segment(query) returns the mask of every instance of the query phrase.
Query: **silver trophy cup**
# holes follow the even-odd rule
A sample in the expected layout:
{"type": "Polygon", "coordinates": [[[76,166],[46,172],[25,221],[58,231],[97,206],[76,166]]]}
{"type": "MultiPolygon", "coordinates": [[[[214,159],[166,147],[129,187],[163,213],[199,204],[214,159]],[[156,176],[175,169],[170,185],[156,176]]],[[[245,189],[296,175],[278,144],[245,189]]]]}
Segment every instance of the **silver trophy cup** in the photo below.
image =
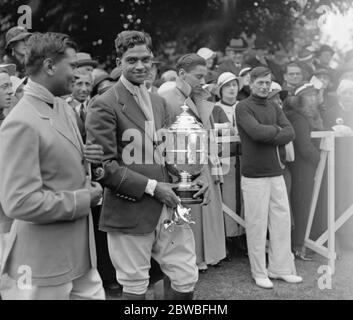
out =
{"type": "Polygon", "coordinates": [[[178,225],[188,223],[195,223],[191,221],[190,209],[186,209],[183,205],[196,204],[202,203],[203,197],[194,198],[194,195],[199,191],[201,187],[193,183],[193,180],[200,175],[203,167],[207,162],[207,148],[208,144],[207,131],[203,127],[189,111],[189,107],[185,105],[181,106],[182,112],[171,126],[164,131],[166,150],[166,166],[169,172],[179,178],[178,185],[174,190],[181,200],[181,205],[175,211],[170,226],[175,224],[178,225]]]}

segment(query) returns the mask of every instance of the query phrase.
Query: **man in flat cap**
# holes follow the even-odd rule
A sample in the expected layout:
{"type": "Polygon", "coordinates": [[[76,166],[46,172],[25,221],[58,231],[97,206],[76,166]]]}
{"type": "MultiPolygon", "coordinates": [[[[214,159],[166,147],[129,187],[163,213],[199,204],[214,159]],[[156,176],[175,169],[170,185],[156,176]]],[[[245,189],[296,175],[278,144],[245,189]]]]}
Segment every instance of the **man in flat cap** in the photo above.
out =
{"type": "Polygon", "coordinates": [[[302,281],[301,277],[295,275],[294,257],[291,251],[291,228],[289,204],[285,182],[283,177],[285,157],[285,145],[294,140],[295,134],[293,129],[280,107],[268,99],[270,87],[272,82],[270,69],[263,67],[256,67],[251,72],[250,86],[252,95],[238,104],[236,110],[236,119],[242,146],[242,187],[244,202],[247,240],[252,276],[259,287],[270,289],[274,287],[269,277],[283,280],[290,283],[298,283],[302,281]],[[267,271],[265,250],[267,230],[269,230],[269,262],[267,271]]]}

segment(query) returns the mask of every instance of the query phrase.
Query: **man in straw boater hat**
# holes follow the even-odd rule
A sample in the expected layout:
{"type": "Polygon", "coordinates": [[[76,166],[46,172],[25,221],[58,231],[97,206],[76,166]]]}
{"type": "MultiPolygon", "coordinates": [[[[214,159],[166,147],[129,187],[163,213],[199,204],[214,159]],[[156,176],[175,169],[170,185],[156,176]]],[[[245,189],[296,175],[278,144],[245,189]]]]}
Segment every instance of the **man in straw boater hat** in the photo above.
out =
{"type": "Polygon", "coordinates": [[[294,257],[291,251],[291,228],[289,202],[285,182],[283,176],[285,167],[283,163],[285,158],[285,145],[295,139],[295,132],[280,107],[269,101],[268,96],[272,81],[271,72],[268,67],[255,67],[251,72],[251,96],[238,104],[236,110],[236,121],[242,145],[242,187],[244,203],[248,249],[252,276],[259,287],[273,289],[273,284],[269,278],[280,279],[290,283],[298,283],[302,281],[301,277],[295,275],[294,257]],[[266,266],[266,255],[265,251],[267,230],[269,230],[269,257],[268,270],[266,266]]]}
{"type": "Polygon", "coordinates": [[[0,294],[3,299],[37,300],[50,299],[104,299],[105,295],[101,279],[96,268],[96,257],[91,210],[101,199],[102,189],[100,185],[90,180],[88,162],[101,157],[102,152],[100,146],[84,147],[75,120],[74,112],[61,97],[71,93],[74,80],[74,69],[76,65],[76,44],[66,35],[55,33],[36,33],[30,37],[27,44],[26,67],[29,77],[24,96],[7,117],[0,128],[0,200],[5,214],[13,220],[1,270],[0,294]],[[18,272],[25,266],[25,274],[18,272]],[[25,277],[26,281],[21,281],[20,277],[25,277]]]}
{"type": "Polygon", "coordinates": [[[230,44],[226,47],[225,51],[226,55],[226,59],[219,67],[217,71],[220,74],[224,72],[230,72],[238,76],[240,71],[241,71],[244,66],[244,53],[246,50],[246,48],[242,39],[231,39],[230,44]]]}

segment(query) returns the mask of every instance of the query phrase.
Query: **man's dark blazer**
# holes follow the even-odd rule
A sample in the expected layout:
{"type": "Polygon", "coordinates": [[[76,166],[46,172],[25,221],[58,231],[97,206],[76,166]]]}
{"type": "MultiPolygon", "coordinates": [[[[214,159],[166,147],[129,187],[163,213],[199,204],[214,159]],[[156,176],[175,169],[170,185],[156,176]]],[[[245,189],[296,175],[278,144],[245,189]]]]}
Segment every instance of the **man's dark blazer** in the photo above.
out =
{"type": "MultiPolygon", "coordinates": [[[[145,164],[144,155],[152,153],[158,147],[156,143],[152,143],[151,135],[146,133],[145,126],[147,119],[132,95],[124,86],[120,81],[97,99],[89,108],[86,119],[87,141],[103,146],[105,175],[99,182],[105,187],[104,198],[99,228],[103,231],[118,231],[130,234],[144,234],[153,232],[158,222],[162,209],[162,203],[144,192],[149,179],[154,179],[160,182],[169,182],[169,176],[164,165],[158,164],[150,157],[154,161],[145,164]],[[142,163],[127,164],[123,160],[123,149],[125,154],[132,146],[135,158],[142,158],[142,163]],[[141,135],[141,139],[123,139],[124,134],[130,136],[133,130],[141,135]]],[[[169,115],[165,100],[156,94],[150,93],[156,130],[161,128],[168,124],[169,115]]]]}

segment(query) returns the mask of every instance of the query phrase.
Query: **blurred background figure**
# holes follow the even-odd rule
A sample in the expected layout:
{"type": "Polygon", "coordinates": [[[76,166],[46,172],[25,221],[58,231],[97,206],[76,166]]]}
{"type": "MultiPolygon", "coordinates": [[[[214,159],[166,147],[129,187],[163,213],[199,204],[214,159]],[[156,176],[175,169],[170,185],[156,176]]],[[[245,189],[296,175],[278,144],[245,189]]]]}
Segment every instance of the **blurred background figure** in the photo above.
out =
{"type": "Polygon", "coordinates": [[[296,89],[303,81],[303,73],[301,68],[299,64],[295,62],[290,62],[290,63],[286,65],[285,69],[284,76],[283,90],[287,91],[288,95],[290,96],[294,95],[294,93],[296,89]]]}
{"type": "MultiPolygon", "coordinates": [[[[311,259],[310,255],[307,255],[303,248],[306,228],[308,220],[316,170],[320,160],[319,139],[311,139],[311,131],[320,131],[324,129],[323,123],[318,108],[319,104],[318,93],[313,84],[305,83],[296,90],[293,96],[287,99],[285,112],[295,131],[296,137],[293,143],[294,144],[295,160],[290,163],[291,177],[292,175],[291,201],[295,226],[292,232],[292,247],[295,253],[296,257],[305,260],[311,259]]],[[[323,222],[325,215],[317,209],[318,213],[315,217],[312,228],[311,239],[317,239],[323,229],[323,222]]]]}
{"type": "Polygon", "coordinates": [[[155,59],[152,62],[152,67],[147,78],[145,82],[145,84],[149,92],[156,93],[157,93],[158,87],[156,86],[156,82],[158,79],[159,71],[159,67],[161,64],[161,62],[155,59]]]}
{"type": "Polygon", "coordinates": [[[177,73],[176,71],[171,69],[172,70],[168,70],[164,72],[161,76],[162,83],[164,83],[170,81],[175,81],[177,78],[177,73]]]}
{"type": "Polygon", "coordinates": [[[90,98],[91,90],[92,92],[93,78],[91,72],[84,68],[77,68],[75,71],[75,81],[72,94],[67,100],[68,104],[75,110],[77,124],[81,134],[83,140],[85,143],[86,136],[85,123],[87,112],[87,108],[90,98]]]}
{"type": "Polygon", "coordinates": [[[16,73],[15,75],[22,79],[26,75],[25,68],[25,64],[26,42],[28,38],[32,35],[24,28],[20,26],[15,26],[7,31],[5,38],[6,38],[6,54],[3,59],[5,63],[9,64],[10,63],[16,65],[16,73]]]}
{"type": "Polygon", "coordinates": [[[111,79],[116,82],[119,80],[122,72],[120,67],[116,67],[111,71],[110,75],[111,79]]]}
{"type": "Polygon", "coordinates": [[[215,59],[217,55],[216,52],[215,52],[208,48],[205,47],[200,49],[197,52],[197,54],[206,60],[208,72],[205,81],[206,79],[206,84],[217,83],[218,73],[214,71],[215,69],[215,59]]]}
{"type": "Polygon", "coordinates": [[[92,59],[91,55],[88,53],[82,52],[78,52],[76,56],[77,56],[77,68],[79,71],[83,71],[82,70],[92,74],[93,70],[98,66],[98,62],[92,59]]]}
{"type": "Polygon", "coordinates": [[[250,86],[250,73],[252,69],[252,68],[248,66],[239,71],[239,76],[238,74],[239,80],[240,88],[237,98],[238,101],[241,101],[249,97],[251,93],[250,86]]]}
{"type": "Polygon", "coordinates": [[[283,76],[281,68],[277,63],[273,61],[270,57],[269,45],[267,40],[261,37],[257,37],[254,44],[255,56],[251,57],[246,60],[246,64],[254,68],[259,66],[263,66],[268,67],[271,71],[273,76],[273,80],[279,83],[283,83],[283,76]]]}
{"type": "Polygon", "coordinates": [[[113,86],[115,82],[111,77],[110,75],[106,73],[107,74],[102,74],[96,77],[95,78],[92,85],[91,97],[90,104],[91,104],[93,99],[98,95],[98,96],[102,94],[113,86]]]}
{"type": "MultiPolygon", "coordinates": [[[[336,219],[352,205],[353,183],[352,173],[353,171],[353,157],[352,138],[346,137],[342,137],[336,140],[335,149],[335,172],[336,176],[335,191],[336,200],[335,201],[335,205],[336,219]]],[[[329,110],[327,122],[332,127],[337,128],[337,125],[344,126],[343,135],[345,131],[352,134],[353,126],[353,81],[351,80],[343,79],[340,83],[337,90],[337,105],[329,110]]],[[[353,219],[352,217],[337,231],[337,237],[338,243],[341,249],[346,250],[353,251],[353,219]]]]}
{"type": "Polygon", "coordinates": [[[335,52],[331,46],[323,44],[319,49],[316,54],[316,59],[314,62],[316,69],[323,69],[321,68],[332,70],[330,64],[335,53],[335,52]]]}
{"type": "Polygon", "coordinates": [[[239,73],[244,66],[244,53],[246,49],[244,42],[242,39],[231,39],[231,40],[228,46],[226,47],[225,52],[225,58],[222,64],[219,65],[218,70],[217,70],[219,74],[225,72],[231,72],[236,75],[239,75],[239,73]]]}
{"type": "Polygon", "coordinates": [[[314,72],[316,68],[314,64],[314,60],[315,56],[313,52],[307,49],[302,49],[299,53],[297,59],[298,64],[302,70],[303,72],[303,78],[305,81],[309,81],[314,73],[314,72]]]}
{"type": "Polygon", "coordinates": [[[13,89],[11,80],[10,76],[14,74],[16,70],[16,66],[13,64],[0,64],[0,127],[6,115],[4,110],[8,110],[10,109],[12,105],[12,101],[13,89]]]}
{"type": "Polygon", "coordinates": [[[24,91],[24,87],[27,81],[27,77],[25,77],[21,79],[15,76],[10,76],[10,78],[12,85],[13,91],[12,100],[12,104],[11,108],[4,110],[4,113],[6,117],[10,112],[17,104],[22,97],[23,97],[24,91]]]}

